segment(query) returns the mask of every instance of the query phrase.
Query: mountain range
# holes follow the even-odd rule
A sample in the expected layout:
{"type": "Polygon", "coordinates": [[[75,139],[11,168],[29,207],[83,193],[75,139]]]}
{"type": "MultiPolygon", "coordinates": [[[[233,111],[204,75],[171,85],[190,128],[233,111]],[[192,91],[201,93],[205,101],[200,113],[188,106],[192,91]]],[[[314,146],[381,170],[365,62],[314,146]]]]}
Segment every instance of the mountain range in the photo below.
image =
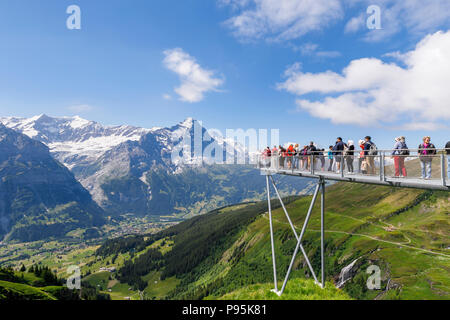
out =
{"type": "MultiPolygon", "coordinates": [[[[230,151],[229,141],[221,137],[211,137],[201,123],[191,118],[168,128],[142,128],[130,126],[105,126],[93,121],[86,120],[77,116],[56,118],[44,115],[28,118],[6,117],[0,119],[0,123],[13,130],[8,130],[9,136],[14,132],[27,137],[34,143],[40,143],[39,148],[49,151],[48,157],[53,157],[61,168],[65,166],[88,192],[97,205],[108,215],[117,215],[129,213],[141,216],[150,215],[160,216],[165,215],[190,216],[201,213],[205,213],[216,208],[232,204],[262,199],[265,195],[265,178],[255,169],[248,165],[234,165],[204,164],[201,159],[192,158],[190,162],[172,161],[172,152],[180,145],[187,142],[183,140],[187,137],[193,151],[196,132],[207,138],[202,140],[201,147],[202,153],[213,142],[224,146],[224,150],[230,151]]],[[[309,191],[310,181],[288,177],[281,177],[279,184],[280,193],[301,194],[309,191]]],[[[245,149],[236,143],[232,148],[233,156],[244,153],[245,149]]]]}

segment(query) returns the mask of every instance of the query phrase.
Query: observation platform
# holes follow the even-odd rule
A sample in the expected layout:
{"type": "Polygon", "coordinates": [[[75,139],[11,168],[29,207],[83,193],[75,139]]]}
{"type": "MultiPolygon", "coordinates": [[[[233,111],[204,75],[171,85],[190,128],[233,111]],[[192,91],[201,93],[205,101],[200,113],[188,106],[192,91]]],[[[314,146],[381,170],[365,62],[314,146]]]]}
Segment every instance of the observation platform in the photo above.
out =
{"type": "Polygon", "coordinates": [[[277,174],[337,181],[380,185],[396,187],[450,191],[450,180],[448,177],[448,155],[442,151],[438,154],[431,157],[432,175],[428,180],[421,177],[421,165],[419,156],[401,156],[405,168],[407,172],[407,177],[395,176],[395,169],[394,160],[390,154],[392,151],[380,151],[378,156],[366,156],[366,158],[372,157],[374,168],[371,174],[361,172],[360,161],[359,155],[352,156],[351,162],[354,168],[353,172],[348,170],[348,165],[346,156],[340,156],[341,161],[340,164],[345,170],[336,171],[336,160],[332,165],[333,169],[329,171],[331,159],[325,159],[322,167],[319,155],[303,156],[305,166],[301,166],[301,161],[297,160],[298,165],[294,166],[294,162],[293,157],[260,157],[258,163],[258,168],[265,174],[272,175],[277,174]],[[291,166],[287,165],[288,161],[291,161],[291,166]],[[314,162],[313,166],[309,165],[314,162]]]}
{"type": "Polygon", "coordinates": [[[297,255],[300,251],[304,258],[312,276],[317,284],[324,288],[326,275],[325,268],[325,202],[326,180],[370,184],[396,187],[450,191],[450,181],[449,177],[450,157],[445,150],[436,150],[436,154],[423,156],[415,155],[392,155],[393,150],[381,150],[375,155],[370,155],[355,150],[353,154],[348,152],[336,153],[329,155],[324,151],[317,151],[309,155],[290,155],[274,153],[259,156],[257,160],[257,166],[266,177],[266,184],[270,230],[274,281],[274,287],[272,291],[281,296],[284,291],[289,278],[297,255]],[[298,233],[282,200],[274,179],[275,174],[318,179],[317,184],[301,232],[298,233]],[[297,241],[292,257],[281,288],[278,287],[278,282],[271,202],[270,184],[271,184],[280,203],[297,241]],[[320,193],[321,219],[321,244],[320,248],[321,264],[320,276],[318,278],[303,246],[303,240],[314,206],[320,193]]]}

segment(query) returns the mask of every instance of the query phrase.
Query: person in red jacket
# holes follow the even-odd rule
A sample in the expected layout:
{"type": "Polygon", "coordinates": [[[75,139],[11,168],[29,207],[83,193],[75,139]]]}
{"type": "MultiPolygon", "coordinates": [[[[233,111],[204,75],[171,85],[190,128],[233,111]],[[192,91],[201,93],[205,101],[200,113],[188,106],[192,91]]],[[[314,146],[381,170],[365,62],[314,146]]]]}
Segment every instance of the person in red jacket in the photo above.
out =
{"type": "Polygon", "coordinates": [[[286,151],[287,159],[288,169],[291,169],[292,167],[292,161],[295,151],[294,153],[294,148],[292,144],[291,144],[286,151]]]}

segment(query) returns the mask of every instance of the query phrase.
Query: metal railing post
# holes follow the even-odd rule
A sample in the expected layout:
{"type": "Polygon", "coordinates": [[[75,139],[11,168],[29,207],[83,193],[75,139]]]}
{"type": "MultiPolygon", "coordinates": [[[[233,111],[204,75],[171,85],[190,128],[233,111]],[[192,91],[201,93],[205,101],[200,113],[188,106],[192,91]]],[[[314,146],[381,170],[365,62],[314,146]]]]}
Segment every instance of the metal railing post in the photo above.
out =
{"type": "Polygon", "coordinates": [[[310,158],[310,167],[311,165],[310,170],[310,171],[313,176],[315,171],[314,164],[314,155],[312,154],[310,158]]]}
{"type": "Polygon", "coordinates": [[[344,157],[344,152],[341,152],[340,166],[340,170],[341,178],[344,178],[344,162],[345,164],[344,157]]]}
{"type": "Polygon", "coordinates": [[[384,152],[381,152],[380,155],[380,181],[385,181],[385,156],[384,152]]]}

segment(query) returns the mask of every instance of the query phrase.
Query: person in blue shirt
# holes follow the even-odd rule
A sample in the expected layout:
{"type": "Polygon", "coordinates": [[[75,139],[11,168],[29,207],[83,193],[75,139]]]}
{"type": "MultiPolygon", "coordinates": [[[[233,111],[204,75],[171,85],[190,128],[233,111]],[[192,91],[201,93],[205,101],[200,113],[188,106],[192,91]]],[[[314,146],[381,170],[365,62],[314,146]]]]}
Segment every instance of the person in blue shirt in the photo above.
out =
{"type": "Polygon", "coordinates": [[[344,149],[346,148],[346,144],[343,142],[341,137],[338,137],[335,145],[333,148],[333,152],[337,168],[337,173],[341,173],[340,172],[341,169],[344,170],[344,163],[342,163],[342,168],[341,168],[341,164],[343,157],[344,149]]]}
{"type": "Polygon", "coordinates": [[[328,171],[330,171],[331,172],[333,168],[333,164],[334,160],[333,155],[333,146],[329,146],[329,150],[327,154],[328,156],[329,162],[329,166],[328,171]]]}

